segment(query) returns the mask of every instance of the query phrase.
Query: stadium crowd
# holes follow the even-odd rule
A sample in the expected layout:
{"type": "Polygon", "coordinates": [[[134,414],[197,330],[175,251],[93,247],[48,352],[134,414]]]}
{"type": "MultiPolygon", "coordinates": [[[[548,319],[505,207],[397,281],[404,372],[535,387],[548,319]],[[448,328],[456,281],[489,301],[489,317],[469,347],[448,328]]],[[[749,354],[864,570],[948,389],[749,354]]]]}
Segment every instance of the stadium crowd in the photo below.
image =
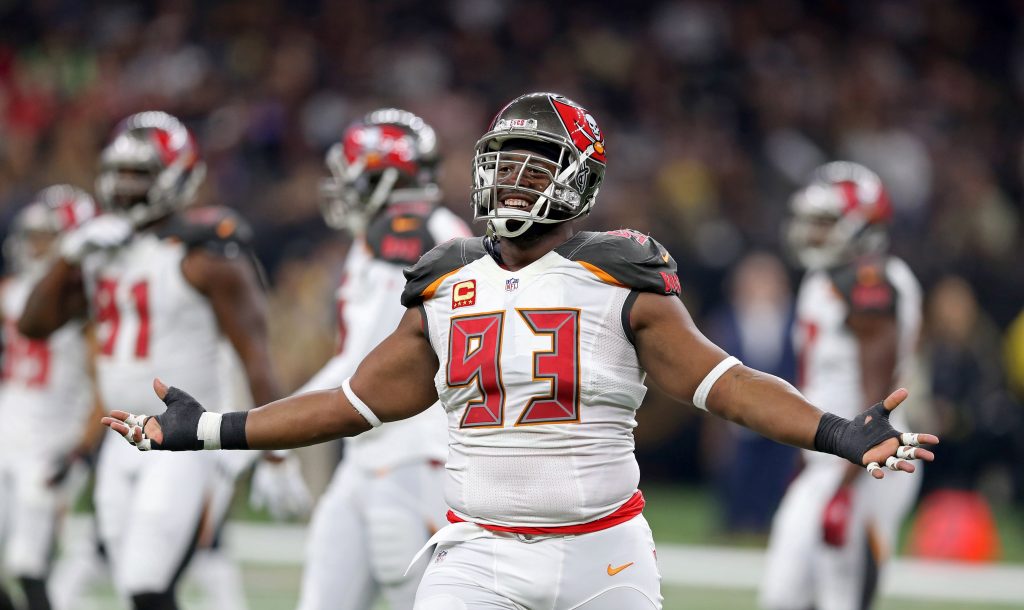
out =
{"type": "MultiPolygon", "coordinates": [[[[405,107],[432,122],[443,142],[442,186],[451,209],[467,218],[471,149],[491,110],[521,91],[554,89],[582,102],[602,121],[613,159],[592,224],[651,231],[679,260],[686,301],[710,323],[730,304],[730,272],[752,250],[782,254],[780,231],[789,195],[811,169],[830,158],[848,158],[875,169],[887,184],[896,211],[892,252],[908,261],[928,291],[918,416],[932,418],[949,454],[933,467],[926,486],[976,486],[993,461],[1005,494],[1024,500],[1020,455],[993,455],[1000,439],[1024,431],[1024,316],[1024,275],[1020,271],[1024,201],[1024,123],[1019,120],[1024,87],[1024,10],[1015,2],[803,2],[791,0],[586,3],[486,0],[339,2],[296,1],[91,3],[60,1],[0,3],[0,222],[6,223],[37,189],[57,181],[92,187],[98,151],[115,120],[142,109],[163,109],[180,117],[197,132],[210,172],[199,199],[239,209],[256,227],[258,254],[271,275],[275,353],[285,385],[293,389],[330,354],[328,300],[346,249],[320,221],[316,196],[324,152],[348,122],[381,103],[405,107]]],[[[699,434],[731,435],[652,395],[641,417],[665,422],[638,428],[638,451],[648,475],[702,478],[699,434]]]]}

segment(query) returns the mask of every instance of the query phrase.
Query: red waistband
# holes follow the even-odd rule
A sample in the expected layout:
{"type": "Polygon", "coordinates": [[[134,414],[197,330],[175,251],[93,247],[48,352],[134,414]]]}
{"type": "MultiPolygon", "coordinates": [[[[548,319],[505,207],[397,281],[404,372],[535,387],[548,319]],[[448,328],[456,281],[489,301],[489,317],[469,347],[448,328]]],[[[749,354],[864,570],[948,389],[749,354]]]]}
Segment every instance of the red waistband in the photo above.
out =
{"type": "MultiPolygon", "coordinates": [[[[645,505],[645,501],[642,492],[638,490],[631,498],[612,513],[599,519],[589,522],[575,525],[544,527],[513,527],[476,523],[481,527],[490,531],[531,535],[565,535],[591,533],[607,529],[630,520],[641,513],[645,505]]],[[[467,521],[457,516],[453,511],[448,511],[447,518],[450,523],[457,523],[467,521]]]]}

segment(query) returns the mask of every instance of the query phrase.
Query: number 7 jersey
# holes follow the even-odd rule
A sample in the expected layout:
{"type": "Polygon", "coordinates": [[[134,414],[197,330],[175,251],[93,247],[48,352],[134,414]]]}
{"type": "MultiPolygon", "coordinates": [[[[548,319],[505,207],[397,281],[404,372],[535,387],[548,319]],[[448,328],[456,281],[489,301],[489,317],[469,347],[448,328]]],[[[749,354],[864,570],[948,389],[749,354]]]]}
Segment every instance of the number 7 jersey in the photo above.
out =
{"type": "Polygon", "coordinates": [[[446,500],[457,517],[479,523],[511,527],[555,527],[593,522],[614,512],[635,494],[640,475],[633,451],[635,414],[646,392],[627,319],[638,292],[679,293],[674,261],[656,241],[641,233],[625,230],[606,233],[580,233],[528,266],[515,272],[505,269],[489,251],[488,238],[455,239],[434,249],[409,270],[402,304],[422,307],[428,336],[441,364],[434,381],[449,422],[446,500]]]}

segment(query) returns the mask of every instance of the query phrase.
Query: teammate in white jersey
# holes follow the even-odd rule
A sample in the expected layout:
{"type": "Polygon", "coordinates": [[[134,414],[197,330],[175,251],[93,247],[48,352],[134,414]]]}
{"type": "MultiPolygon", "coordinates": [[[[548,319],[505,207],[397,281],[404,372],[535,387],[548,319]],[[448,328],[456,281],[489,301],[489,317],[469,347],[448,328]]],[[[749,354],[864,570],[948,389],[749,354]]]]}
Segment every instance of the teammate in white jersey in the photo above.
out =
{"type": "MultiPolygon", "coordinates": [[[[179,120],[161,112],[143,112],[124,119],[101,156],[97,189],[106,212],[62,238],[61,257],[33,290],[18,328],[28,336],[45,338],[70,320],[89,315],[97,325],[97,371],[102,401],[109,407],[158,412],[160,405],[147,390],[151,379],[157,372],[191,386],[210,406],[222,410],[218,342],[224,335],[236,349],[257,404],[278,397],[267,348],[265,306],[256,268],[246,246],[249,230],[240,218],[225,208],[187,208],[204,173],[193,137],[179,120]]],[[[99,532],[109,555],[115,587],[139,610],[176,609],[175,584],[194,547],[209,492],[213,468],[211,456],[199,454],[143,456],[107,439],[99,458],[95,496],[99,532]],[[158,552],[135,544],[141,535],[160,542],[158,552]]]]}
{"type": "Polygon", "coordinates": [[[661,608],[660,582],[651,532],[643,517],[632,431],[647,375],[670,395],[786,443],[836,454],[885,476],[880,464],[912,472],[911,458],[932,459],[933,453],[915,446],[939,440],[931,435],[899,434],[888,423],[888,413],[907,396],[903,389],[850,420],[819,411],[783,380],[746,368],[706,339],[695,327],[680,299],[674,261],[655,240],[639,232],[575,233],[574,220],[590,211],[605,171],[605,139],[594,118],[574,102],[556,94],[538,93],[517,97],[499,112],[475,148],[473,208],[488,224],[488,237],[451,240],[428,253],[408,272],[402,300],[407,309],[397,329],[363,360],[353,376],[338,389],[297,395],[246,413],[211,414],[184,391],[153,382],[169,409],[155,418],[115,411],[103,421],[141,449],[175,450],[292,447],[358,434],[376,426],[422,413],[440,397],[450,424],[445,490],[451,524],[430,539],[436,547],[417,593],[415,610],[519,608],[611,610],[661,608]]]}
{"type": "MultiPolygon", "coordinates": [[[[340,335],[338,353],[298,393],[335,388],[354,373],[359,362],[397,326],[406,310],[399,301],[405,281],[401,271],[439,243],[471,234],[464,222],[439,203],[442,196],[436,184],[438,149],[435,133],[420,117],[401,109],[378,109],[346,129],[341,141],[329,150],[326,161],[332,175],[324,184],[323,214],[329,227],[350,232],[354,239],[347,258],[337,296],[340,335]]],[[[344,459],[316,508],[310,527],[299,610],[370,610],[379,594],[385,596],[391,608],[411,608],[426,560],[407,572],[410,559],[445,522],[444,463],[447,457],[447,429],[443,409],[437,405],[419,415],[346,441],[344,459]]]]}
{"type": "MultiPolygon", "coordinates": [[[[795,338],[799,361],[800,390],[814,403],[839,416],[853,417],[867,397],[886,394],[910,373],[921,322],[921,290],[910,268],[901,260],[887,254],[887,226],[892,210],[880,177],[864,166],[839,160],[817,169],[811,183],[792,197],[789,242],[797,258],[808,269],[799,290],[795,338]]],[[[911,508],[920,484],[920,473],[876,482],[865,476],[861,468],[806,451],[804,468],[790,486],[774,518],[759,602],[770,610],[851,610],[869,608],[874,600],[880,568],[895,547],[900,524],[911,508]]],[[[904,427],[902,412],[891,418],[896,427],[904,427]]]]}
{"type": "MultiPolygon", "coordinates": [[[[38,193],[16,216],[9,236],[4,243],[4,252],[11,272],[0,284],[0,312],[3,322],[3,380],[0,386],[0,548],[4,549],[1,573],[17,579],[29,610],[48,610],[51,604],[46,589],[61,516],[73,499],[75,477],[56,477],[67,466],[69,450],[77,447],[93,404],[89,368],[89,348],[83,320],[70,320],[45,340],[28,339],[16,330],[27,297],[56,254],[57,237],[96,215],[96,204],[86,192],[68,185],[54,185],[38,193]],[[45,420],[65,422],[52,429],[40,427],[23,416],[29,412],[45,420]]],[[[0,610],[11,607],[0,586],[0,610]]]]}

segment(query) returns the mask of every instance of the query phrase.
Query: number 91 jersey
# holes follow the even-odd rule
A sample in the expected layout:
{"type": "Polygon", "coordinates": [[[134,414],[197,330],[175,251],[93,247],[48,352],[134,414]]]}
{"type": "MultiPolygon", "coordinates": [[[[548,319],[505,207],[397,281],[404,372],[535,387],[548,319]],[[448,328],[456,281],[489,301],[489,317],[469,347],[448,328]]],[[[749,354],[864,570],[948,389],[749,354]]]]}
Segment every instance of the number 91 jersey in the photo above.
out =
{"type": "Polygon", "coordinates": [[[428,336],[441,364],[434,381],[449,422],[446,499],[456,516],[479,523],[515,527],[553,527],[591,522],[614,512],[635,494],[640,475],[634,454],[635,412],[647,392],[628,324],[629,310],[640,291],[678,294],[679,284],[674,262],[659,244],[642,233],[624,230],[607,233],[580,233],[525,268],[512,272],[500,265],[487,238],[455,239],[434,249],[407,271],[403,305],[422,307],[428,336]]]}
{"type": "Polygon", "coordinates": [[[152,390],[152,379],[158,375],[167,384],[185,388],[208,409],[218,411],[222,409],[220,384],[221,358],[219,352],[220,330],[210,301],[189,283],[182,270],[182,263],[191,248],[203,248],[230,256],[239,254],[249,228],[227,208],[197,206],[169,219],[158,231],[137,232],[128,243],[114,250],[97,252],[86,258],[83,265],[83,274],[97,330],[98,353],[96,359],[97,377],[101,395],[106,407],[147,415],[159,414],[165,408],[152,390]]]}

